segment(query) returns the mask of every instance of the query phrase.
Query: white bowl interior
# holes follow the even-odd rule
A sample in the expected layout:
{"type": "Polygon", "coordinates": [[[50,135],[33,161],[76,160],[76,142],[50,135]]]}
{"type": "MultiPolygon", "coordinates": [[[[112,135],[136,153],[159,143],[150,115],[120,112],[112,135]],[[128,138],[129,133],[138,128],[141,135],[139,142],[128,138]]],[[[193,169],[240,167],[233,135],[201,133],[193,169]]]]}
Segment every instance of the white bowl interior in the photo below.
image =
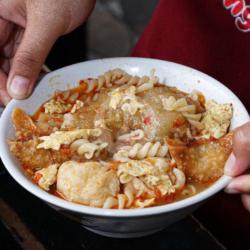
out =
{"type": "Polygon", "coordinates": [[[46,75],[40,82],[32,95],[27,99],[23,101],[12,100],[5,109],[0,120],[0,155],[4,164],[9,172],[18,183],[33,194],[46,201],[59,207],[82,213],[103,216],[142,216],[166,212],[192,205],[205,199],[224,188],[231,178],[227,176],[221,177],[214,185],[202,192],[190,198],[170,204],[154,207],[141,209],[121,210],[117,210],[94,208],[76,204],[60,199],[42,190],[26,178],[17,161],[10,152],[8,147],[7,140],[14,137],[14,130],[11,119],[11,112],[16,107],[20,107],[30,114],[34,113],[38,107],[52,95],[55,90],[64,90],[77,85],[80,79],[98,76],[108,70],[116,68],[122,68],[131,74],[135,74],[140,76],[149,74],[151,69],[156,69],[156,75],[160,77],[160,82],[176,87],[181,90],[188,92],[195,90],[199,90],[205,95],[207,99],[213,99],[220,103],[232,103],[234,108],[234,113],[231,125],[231,130],[249,121],[249,116],[245,108],[238,98],[226,87],[214,79],[198,71],[191,68],[170,62],[158,60],[141,58],[110,58],[90,61],[77,64],[60,69],[46,75]]]}

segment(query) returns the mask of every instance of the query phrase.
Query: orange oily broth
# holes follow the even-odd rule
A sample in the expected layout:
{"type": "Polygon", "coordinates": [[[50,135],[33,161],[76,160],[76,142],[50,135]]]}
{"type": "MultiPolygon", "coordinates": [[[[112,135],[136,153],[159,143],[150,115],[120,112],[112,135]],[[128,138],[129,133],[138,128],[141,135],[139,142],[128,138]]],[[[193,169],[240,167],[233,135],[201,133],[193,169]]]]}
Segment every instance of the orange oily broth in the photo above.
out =
{"type": "MultiPolygon", "coordinates": [[[[154,206],[166,204],[181,200],[192,196],[206,189],[211,186],[215,182],[204,183],[200,183],[192,180],[188,180],[183,190],[178,191],[173,194],[156,197],[154,206]],[[193,186],[196,192],[192,192],[192,188],[190,189],[191,186],[193,186]]],[[[96,89],[87,94],[84,93],[87,87],[87,85],[84,81],[80,81],[79,86],[72,89],[68,90],[70,94],[69,95],[77,94],[77,99],[84,101],[88,97],[93,97],[97,93],[96,89]]],[[[33,169],[31,169],[26,164],[23,168],[27,176],[32,179],[33,182],[37,184],[40,179],[34,179],[34,173],[33,169]]],[[[39,119],[40,115],[44,112],[43,104],[31,117],[33,121],[39,123],[39,119]]],[[[57,191],[56,187],[56,183],[50,187],[49,193],[63,199],[63,196],[57,191]]],[[[110,160],[110,168],[117,171],[118,162],[112,161],[111,157],[107,156],[105,160],[110,160]]],[[[63,145],[59,152],[62,154],[66,154],[70,155],[70,150],[68,146],[63,145]]],[[[183,124],[183,120],[176,120],[172,127],[178,127],[183,124]]],[[[203,107],[205,101],[203,96],[199,95],[200,102],[203,107]]],[[[54,95],[53,97],[59,98],[63,98],[63,92],[54,95]]],[[[145,125],[150,119],[150,117],[145,117],[144,121],[145,125]]],[[[157,84],[156,88],[163,85],[157,84]]],[[[123,189],[123,185],[121,183],[121,189],[123,189]]],[[[143,194],[140,198],[143,200],[143,194]]],[[[81,160],[82,163],[86,160],[81,160]]],[[[133,208],[134,204],[130,207],[133,208]]],[[[117,208],[116,206],[112,208],[117,208]]],[[[175,91],[175,88],[172,89],[175,91]]]]}
{"type": "Polygon", "coordinates": [[[179,201],[193,196],[205,190],[210,187],[215,183],[213,182],[207,183],[203,183],[193,182],[189,180],[186,184],[183,190],[182,190],[178,192],[177,193],[175,197],[175,201],[179,201]],[[193,193],[191,187],[193,186],[197,192],[193,193]]]}

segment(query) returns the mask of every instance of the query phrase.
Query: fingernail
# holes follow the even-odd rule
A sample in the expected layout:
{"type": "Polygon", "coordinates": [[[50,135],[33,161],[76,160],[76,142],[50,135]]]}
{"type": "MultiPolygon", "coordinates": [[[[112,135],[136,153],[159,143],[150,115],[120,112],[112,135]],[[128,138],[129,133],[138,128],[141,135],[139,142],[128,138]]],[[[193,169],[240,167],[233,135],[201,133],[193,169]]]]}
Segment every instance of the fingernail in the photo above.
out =
{"type": "Polygon", "coordinates": [[[18,75],[13,78],[11,83],[10,86],[10,90],[11,94],[15,97],[23,97],[27,95],[29,91],[30,84],[30,80],[22,76],[18,76],[18,75]]]}
{"type": "Polygon", "coordinates": [[[236,159],[233,153],[232,152],[228,159],[225,165],[224,172],[225,175],[233,176],[234,175],[234,171],[236,159]]]}

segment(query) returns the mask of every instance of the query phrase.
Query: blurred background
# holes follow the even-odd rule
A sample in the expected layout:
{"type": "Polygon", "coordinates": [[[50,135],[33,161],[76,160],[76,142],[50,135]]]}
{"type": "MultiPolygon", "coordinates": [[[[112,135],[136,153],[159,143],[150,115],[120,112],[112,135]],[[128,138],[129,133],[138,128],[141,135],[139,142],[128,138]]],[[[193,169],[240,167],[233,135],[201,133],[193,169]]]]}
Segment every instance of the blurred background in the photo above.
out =
{"type": "Polygon", "coordinates": [[[97,0],[95,8],[87,23],[70,34],[59,39],[53,48],[46,63],[52,70],[66,65],[90,59],[109,57],[114,57],[129,56],[135,44],[149,21],[158,2],[158,0],[106,0],[97,0]]]}

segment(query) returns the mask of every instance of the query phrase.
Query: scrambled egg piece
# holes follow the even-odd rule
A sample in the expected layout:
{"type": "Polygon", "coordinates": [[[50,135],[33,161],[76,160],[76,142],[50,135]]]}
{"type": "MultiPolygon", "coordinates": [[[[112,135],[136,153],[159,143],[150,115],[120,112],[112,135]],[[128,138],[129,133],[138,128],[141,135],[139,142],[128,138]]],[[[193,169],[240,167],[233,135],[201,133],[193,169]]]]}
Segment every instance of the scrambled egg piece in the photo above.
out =
{"type": "Polygon", "coordinates": [[[70,144],[77,139],[83,138],[86,139],[91,136],[100,136],[102,132],[101,131],[100,129],[76,129],[78,130],[68,131],[57,131],[53,133],[48,136],[43,136],[38,138],[43,141],[43,142],[37,145],[37,148],[51,149],[55,150],[59,150],[62,144],[66,144],[66,145],[70,144]]]}
{"type": "Polygon", "coordinates": [[[49,190],[50,186],[54,184],[56,180],[57,172],[59,165],[60,164],[53,164],[45,168],[44,168],[36,172],[34,176],[34,179],[38,178],[38,185],[43,189],[47,191],[49,190]]]}
{"type": "Polygon", "coordinates": [[[109,105],[112,109],[117,109],[119,106],[125,112],[127,112],[132,115],[134,115],[137,111],[138,110],[143,108],[144,106],[142,103],[138,102],[136,95],[136,87],[134,86],[130,86],[130,87],[124,90],[117,89],[115,90],[111,93],[111,97],[109,105]]]}
{"type": "Polygon", "coordinates": [[[57,189],[63,196],[67,200],[75,202],[86,205],[97,207],[103,207],[105,200],[109,197],[113,197],[118,195],[120,188],[120,184],[115,171],[106,167],[98,162],[92,162],[80,163],[73,161],[69,161],[62,164],[58,172],[57,179],[57,189]]]}
{"type": "Polygon", "coordinates": [[[119,165],[117,174],[119,175],[122,173],[126,173],[135,177],[146,175],[154,175],[157,170],[155,167],[146,161],[128,160],[128,162],[124,163],[122,163],[119,165]]]}
{"type": "Polygon", "coordinates": [[[149,158],[151,159],[138,161],[139,160],[130,160],[126,163],[122,163],[119,165],[117,173],[118,177],[126,175],[140,178],[146,185],[148,188],[153,189],[156,187],[159,189],[162,195],[169,194],[175,192],[175,188],[170,179],[167,172],[169,169],[169,167],[166,161],[165,162],[164,167],[162,163],[163,158],[149,158]]]}
{"type": "Polygon", "coordinates": [[[82,101],[76,100],[76,102],[73,106],[70,112],[70,113],[74,113],[85,105],[84,104],[82,101]]]}
{"type": "Polygon", "coordinates": [[[167,175],[162,175],[160,178],[160,180],[157,186],[157,187],[160,191],[162,195],[170,194],[175,192],[176,190],[175,185],[174,187],[171,181],[169,176],[167,175]]]}
{"type": "Polygon", "coordinates": [[[52,114],[56,113],[58,114],[62,114],[66,112],[71,108],[71,104],[64,104],[57,101],[53,99],[49,100],[51,101],[46,102],[43,106],[45,110],[45,113],[48,114],[52,114]]]}
{"type": "Polygon", "coordinates": [[[218,104],[214,101],[210,100],[205,103],[205,104],[207,112],[205,114],[204,118],[202,119],[202,123],[203,123],[205,127],[205,131],[206,131],[212,136],[215,138],[220,138],[226,134],[233,114],[232,104],[218,104]]]}

